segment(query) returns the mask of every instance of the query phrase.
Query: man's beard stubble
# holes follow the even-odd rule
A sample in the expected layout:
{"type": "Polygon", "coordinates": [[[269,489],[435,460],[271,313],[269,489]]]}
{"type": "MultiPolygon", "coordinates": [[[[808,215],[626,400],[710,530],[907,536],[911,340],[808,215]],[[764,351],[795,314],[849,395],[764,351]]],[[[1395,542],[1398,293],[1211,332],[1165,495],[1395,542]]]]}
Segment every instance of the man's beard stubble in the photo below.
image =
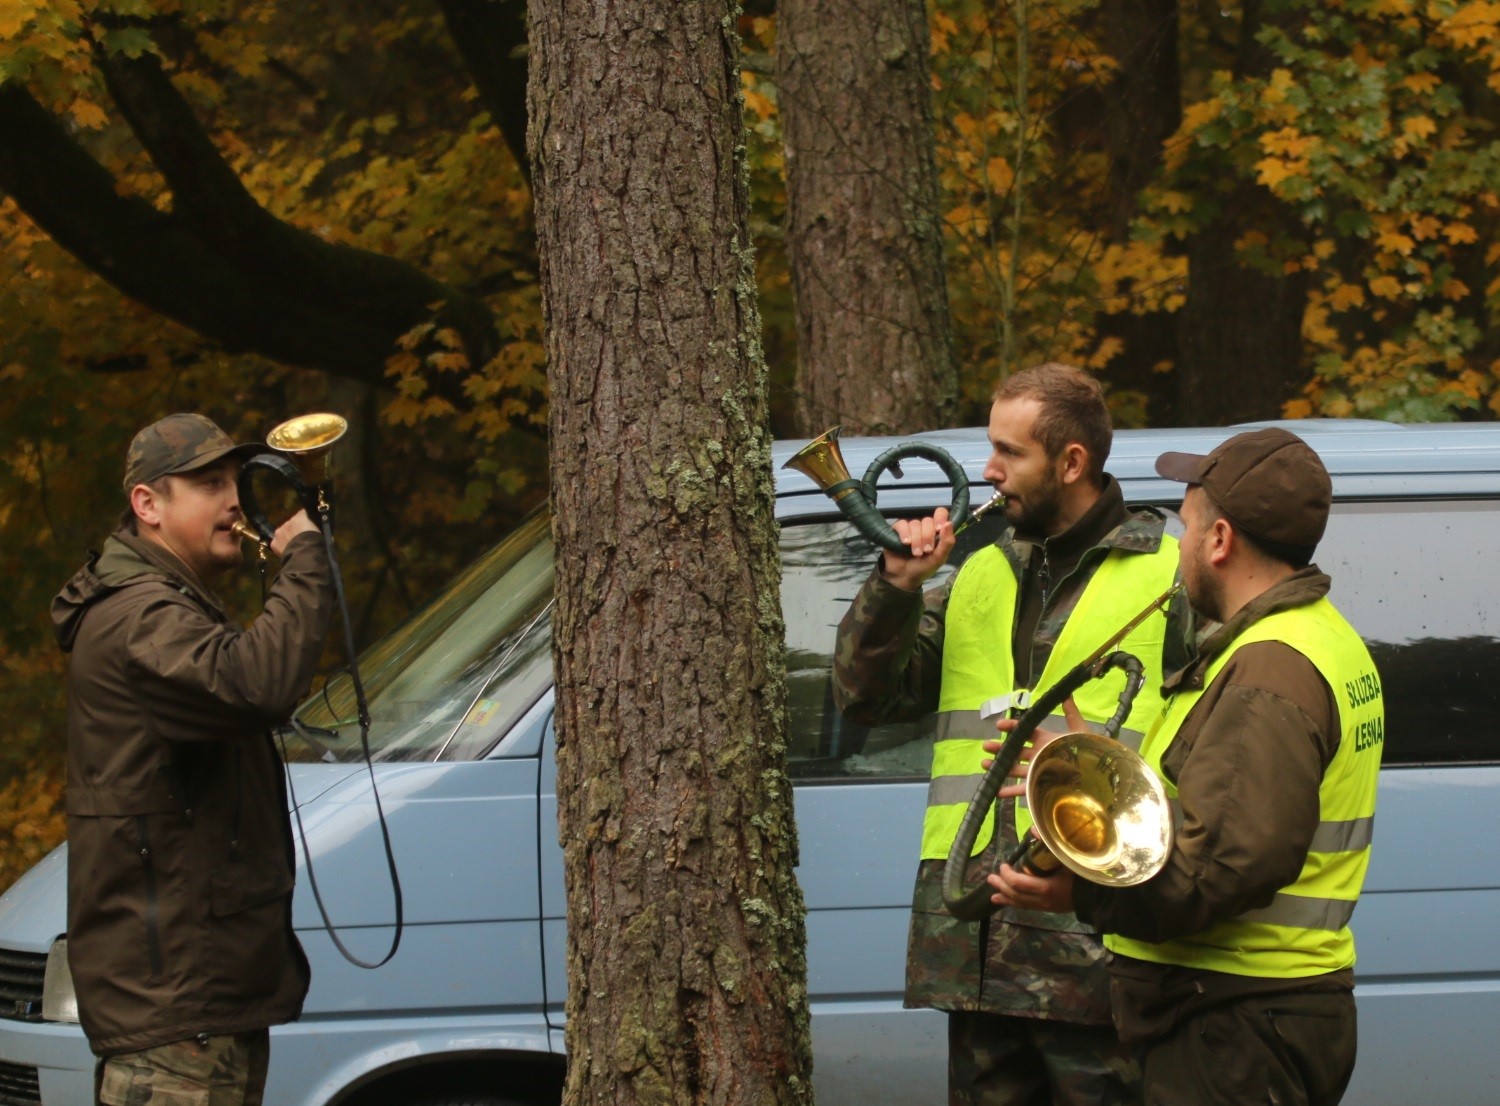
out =
{"type": "Polygon", "coordinates": [[[1046,538],[1055,536],[1052,529],[1061,511],[1062,499],[1061,495],[1062,485],[1055,472],[1049,471],[1049,478],[1027,497],[1024,503],[1010,496],[1006,499],[1004,511],[1007,518],[1018,532],[1046,538]]]}

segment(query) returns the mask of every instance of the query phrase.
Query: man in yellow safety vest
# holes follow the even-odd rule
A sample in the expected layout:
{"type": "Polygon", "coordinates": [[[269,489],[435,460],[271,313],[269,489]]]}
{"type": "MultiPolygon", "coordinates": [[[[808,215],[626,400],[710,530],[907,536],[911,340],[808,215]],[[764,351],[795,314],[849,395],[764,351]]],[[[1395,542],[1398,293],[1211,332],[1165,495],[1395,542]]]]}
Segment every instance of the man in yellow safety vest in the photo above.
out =
{"type": "Polygon", "coordinates": [[[1111,954],[1114,1018],[1123,1040],[1144,1046],[1143,1075],[1147,1106],[1271,1103],[1334,1106],[1348,1084],[1355,1058],[1354,943],[1348,926],[1368,865],[1385,721],[1380,677],[1362,640],[1328,600],[1329,578],[1310,562],[1329,515],[1332,482],[1317,455],[1293,433],[1270,428],[1236,435],[1205,456],[1167,453],[1156,462],[1159,474],[1188,484],[1182,508],[1181,575],[1195,610],[1221,625],[1204,639],[1194,662],[1166,680],[1161,718],[1149,731],[1140,751],[1165,782],[1178,821],[1175,841],[1164,870],[1135,888],[1104,888],[1064,872],[1044,879],[1003,866],[990,879],[996,905],[1035,909],[1073,908],[1102,931],[1111,954]]]}
{"type": "MultiPolygon", "coordinates": [[[[1120,1044],[1111,1023],[1108,976],[1100,937],[1065,908],[1060,912],[1006,911],[983,923],[958,921],[945,911],[941,894],[944,863],[982,771],[983,740],[994,734],[997,719],[1021,714],[1033,690],[1044,690],[1100,646],[1173,584],[1178,552],[1159,511],[1126,507],[1119,484],[1104,470],[1113,434],[1098,381],[1074,368],[1050,363],[1012,375],[997,387],[989,425],[992,453],[984,475],[1005,497],[1006,531],[967,558],[948,582],[922,591],[955,547],[946,512],[894,524],[913,556],[885,553],[841,623],[834,665],[834,698],[849,718],[867,725],[936,715],[934,751],[907,953],[906,1005],[948,1011],[950,1106],[1123,1106],[1137,1102],[1139,1071],[1134,1048],[1120,1044]]],[[[1155,611],[1119,646],[1141,658],[1149,677],[1120,735],[1136,742],[1159,711],[1163,668],[1190,656],[1191,632],[1187,603],[1181,599],[1165,615],[1155,611]]],[[[1029,825],[1026,812],[1010,804],[977,838],[968,884],[996,867],[1000,851],[1029,825]]],[[[1102,723],[1115,712],[1125,676],[1117,671],[1079,691],[1078,706],[1092,723],[1102,723]]]]}

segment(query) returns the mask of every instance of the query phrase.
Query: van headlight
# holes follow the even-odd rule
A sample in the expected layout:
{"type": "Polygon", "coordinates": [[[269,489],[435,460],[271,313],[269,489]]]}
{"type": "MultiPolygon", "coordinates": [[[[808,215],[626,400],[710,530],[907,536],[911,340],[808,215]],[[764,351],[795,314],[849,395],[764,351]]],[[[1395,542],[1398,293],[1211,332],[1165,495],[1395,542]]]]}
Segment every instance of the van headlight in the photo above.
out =
{"type": "Polygon", "coordinates": [[[45,1021],[79,1023],[77,998],[67,956],[67,940],[60,937],[54,941],[49,951],[45,966],[42,997],[42,1017],[45,1021]]]}

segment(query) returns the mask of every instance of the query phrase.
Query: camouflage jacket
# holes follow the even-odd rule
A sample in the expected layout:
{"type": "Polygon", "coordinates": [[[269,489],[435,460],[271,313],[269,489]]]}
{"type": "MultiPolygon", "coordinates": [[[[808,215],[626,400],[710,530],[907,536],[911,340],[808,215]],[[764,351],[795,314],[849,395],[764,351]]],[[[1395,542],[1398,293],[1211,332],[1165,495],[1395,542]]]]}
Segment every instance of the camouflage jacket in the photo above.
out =
{"type": "MultiPolygon", "coordinates": [[[[1109,980],[1104,967],[1107,954],[1095,932],[1072,916],[1007,909],[982,923],[957,922],[943,908],[941,892],[943,861],[924,861],[918,866],[907,960],[906,1005],[951,1010],[971,1010],[1097,1025],[1110,1024],[1109,980]]],[[[877,569],[862,587],[840,625],[834,660],[833,690],[836,703],[849,718],[869,725],[920,718],[936,710],[939,698],[945,614],[952,577],[919,596],[886,583],[877,569]]],[[[1111,550],[1150,553],[1159,549],[1166,519],[1151,508],[1127,510],[1117,483],[1110,478],[1103,499],[1078,524],[1092,540],[1068,574],[1055,581],[1030,642],[1010,641],[1019,670],[1039,675],[1087,583],[1111,550]]],[[[997,541],[1019,579],[1021,592],[1041,586],[1038,577],[1046,550],[1043,542],[1026,540],[1008,528],[997,541]]],[[[1173,672],[1191,659],[1193,627],[1189,607],[1181,597],[1170,607],[1162,671],[1173,672]]],[[[1000,833],[970,866],[969,886],[998,867],[997,855],[1015,842],[1014,803],[1000,803],[1000,833]]]]}

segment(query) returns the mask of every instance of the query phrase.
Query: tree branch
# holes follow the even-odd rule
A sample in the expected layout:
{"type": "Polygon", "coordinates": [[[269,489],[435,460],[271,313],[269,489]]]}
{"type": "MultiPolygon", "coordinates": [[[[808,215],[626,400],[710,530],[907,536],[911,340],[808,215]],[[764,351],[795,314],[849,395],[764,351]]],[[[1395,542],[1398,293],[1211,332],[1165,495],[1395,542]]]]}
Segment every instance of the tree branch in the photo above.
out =
{"type": "Polygon", "coordinates": [[[174,211],[164,214],[143,200],[118,194],[113,177],[74,142],[59,122],[14,81],[0,86],[0,188],[65,249],[124,294],[212,339],[230,352],[255,352],[282,362],[368,382],[383,381],[386,361],[400,335],[429,318],[459,330],[472,363],[481,364],[492,355],[498,341],[489,309],[396,259],[331,243],[278,220],[258,205],[218,154],[154,59],[108,59],[107,76],[132,126],[174,190],[174,211]]]}
{"type": "Polygon", "coordinates": [[[528,61],[528,37],[525,0],[437,0],[451,36],[478,91],[482,103],[501,132],[526,181],[530,184],[530,169],[526,144],[528,61]]]}

